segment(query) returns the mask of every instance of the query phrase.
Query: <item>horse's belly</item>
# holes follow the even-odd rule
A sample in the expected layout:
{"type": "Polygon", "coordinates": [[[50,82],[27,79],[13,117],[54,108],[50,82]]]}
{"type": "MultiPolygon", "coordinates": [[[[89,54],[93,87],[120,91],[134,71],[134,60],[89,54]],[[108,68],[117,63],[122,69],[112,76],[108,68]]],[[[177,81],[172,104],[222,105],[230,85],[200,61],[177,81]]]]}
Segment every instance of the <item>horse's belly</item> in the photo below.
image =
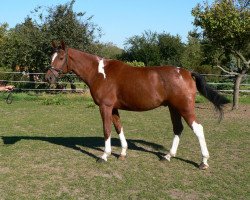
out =
{"type": "Polygon", "coordinates": [[[153,109],[158,107],[164,104],[164,97],[162,97],[159,93],[155,92],[137,91],[131,91],[124,95],[119,95],[116,104],[118,109],[121,109],[135,111],[144,111],[153,109]]]}

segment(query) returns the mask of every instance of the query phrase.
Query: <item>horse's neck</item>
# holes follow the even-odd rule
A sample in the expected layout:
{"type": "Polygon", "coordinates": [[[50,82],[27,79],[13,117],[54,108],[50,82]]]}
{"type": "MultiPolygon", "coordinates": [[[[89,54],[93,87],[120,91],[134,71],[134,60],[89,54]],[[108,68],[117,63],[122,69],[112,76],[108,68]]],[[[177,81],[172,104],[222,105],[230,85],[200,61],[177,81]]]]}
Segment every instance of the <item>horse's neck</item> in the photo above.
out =
{"type": "Polygon", "coordinates": [[[69,49],[69,51],[68,51],[71,63],[70,64],[72,71],[78,76],[89,86],[91,85],[91,82],[98,73],[98,69],[99,57],[80,51],[73,49],[69,49]]]}

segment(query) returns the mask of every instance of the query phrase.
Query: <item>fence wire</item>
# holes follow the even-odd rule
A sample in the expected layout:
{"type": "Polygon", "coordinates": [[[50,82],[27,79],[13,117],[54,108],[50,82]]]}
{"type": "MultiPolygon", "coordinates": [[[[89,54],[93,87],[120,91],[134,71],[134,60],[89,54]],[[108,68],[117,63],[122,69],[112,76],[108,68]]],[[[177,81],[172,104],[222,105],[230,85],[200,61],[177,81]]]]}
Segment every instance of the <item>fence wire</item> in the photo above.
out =
{"type": "Polygon", "coordinates": [[[51,92],[55,91],[60,92],[82,92],[86,91],[87,87],[85,83],[80,80],[75,74],[65,74],[64,77],[54,84],[48,84],[45,80],[44,75],[45,77],[45,73],[40,73],[18,72],[1,72],[0,70],[0,85],[4,85],[9,84],[14,85],[14,86],[19,89],[16,91],[21,91],[25,92],[29,91],[42,92],[51,92]]]}
{"type": "MultiPolygon", "coordinates": [[[[45,81],[44,77],[46,73],[31,73],[23,71],[24,72],[10,72],[0,71],[0,84],[10,84],[14,85],[19,88],[20,91],[26,91],[47,92],[51,92],[55,91],[60,92],[60,91],[65,92],[83,92],[87,90],[86,84],[82,81],[74,74],[65,74],[63,80],[59,81],[52,85],[50,85],[45,81]],[[29,80],[32,75],[34,81],[29,80]]],[[[233,80],[234,76],[232,75],[205,74],[201,74],[209,81],[207,83],[219,91],[229,93],[233,93],[233,84],[234,86],[233,80]],[[216,80],[216,82],[210,80],[214,77],[216,80]]],[[[245,75],[243,83],[240,85],[244,88],[239,91],[245,93],[250,93],[250,85],[249,83],[250,75],[245,75]]]]}

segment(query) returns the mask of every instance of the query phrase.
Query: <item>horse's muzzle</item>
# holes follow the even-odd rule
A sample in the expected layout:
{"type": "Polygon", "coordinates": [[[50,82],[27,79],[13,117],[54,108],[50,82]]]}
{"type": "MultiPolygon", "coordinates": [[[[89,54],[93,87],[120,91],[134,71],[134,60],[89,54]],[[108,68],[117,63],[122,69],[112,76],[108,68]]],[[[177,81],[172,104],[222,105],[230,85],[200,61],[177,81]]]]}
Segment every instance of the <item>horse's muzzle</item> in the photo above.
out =
{"type": "Polygon", "coordinates": [[[53,70],[49,69],[46,74],[45,76],[45,80],[49,83],[51,84],[55,84],[57,81],[59,74],[58,72],[53,70]]]}

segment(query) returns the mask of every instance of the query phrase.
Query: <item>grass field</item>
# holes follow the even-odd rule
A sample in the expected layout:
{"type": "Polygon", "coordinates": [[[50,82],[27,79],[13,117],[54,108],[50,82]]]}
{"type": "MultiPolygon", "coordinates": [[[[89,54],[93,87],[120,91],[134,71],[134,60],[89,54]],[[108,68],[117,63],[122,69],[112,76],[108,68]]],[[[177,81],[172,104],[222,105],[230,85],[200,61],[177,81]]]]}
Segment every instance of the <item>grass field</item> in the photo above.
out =
{"type": "Polygon", "coordinates": [[[220,124],[211,104],[198,102],[196,110],[199,120],[204,127],[208,148],[210,152],[209,169],[201,172],[197,167],[201,160],[198,140],[186,125],[179,146],[177,157],[168,162],[159,162],[159,156],[168,151],[171,145],[173,136],[169,113],[166,108],[159,108],[152,111],[138,113],[122,111],[120,113],[129,147],[127,160],[121,161],[116,159],[120,151],[120,143],[114,129],[112,133],[112,153],[107,163],[96,163],[96,158],[103,153],[104,145],[102,127],[98,107],[94,106],[90,98],[82,95],[60,95],[52,96],[44,95],[40,96],[32,95],[14,94],[13,104],[6,104],[3,99],[6,94],[1,93],[0,102],[1,119],[0,124],[0,199],[61,199],[175,199],[185,199],[189,200],[198,199],[250,199],[250,158],[249,154],[250,138],[250,106],[246,96],[240,107],[238,111],[231,111],[228,106],[225,110],[224,119],[220,124]]]}

